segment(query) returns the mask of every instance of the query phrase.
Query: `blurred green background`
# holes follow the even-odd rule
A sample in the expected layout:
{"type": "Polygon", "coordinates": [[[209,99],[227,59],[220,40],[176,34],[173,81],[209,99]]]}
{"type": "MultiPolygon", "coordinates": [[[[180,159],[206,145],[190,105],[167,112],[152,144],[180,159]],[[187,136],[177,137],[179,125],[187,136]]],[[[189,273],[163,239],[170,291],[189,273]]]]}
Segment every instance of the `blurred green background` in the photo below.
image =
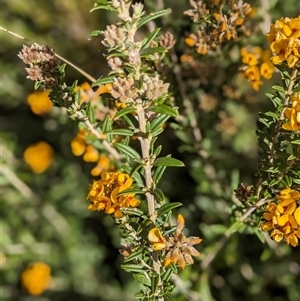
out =
{"type": "MultiPolygon", "coordinates": [[[[26,102],[27,96],[33,92],[33,83],[27,80],[24,66],[17,56],[22,46],[23,41],[1,31],[1,141],[2,162],[1,173],[1,281],[0,294],[2,300],[23,301],[71,300],[132,301],[134,294],[139,288],[130,275],[121,270],[122,257],[118,252],[121,236],[112,218],[101,212],[88,212],[86,196],[91,179],[90,170],[94,166],[73,155],[70,148],[70,142],[77,132],[77,123],[68,121],[65,112],[55,107],[50,114],[42,117],[33,114],[26,102]],[[21,286],[20,277],[27,264],[38,261],[46,262],[52,269],[52,281],[49,289],[41,296],[30,296],[21,286]],[[41,174],[33,174],[23,159],[23,152],[30,144],[44,140],[55,149],[54,160],[49,169],[41,174]]],[[[181,129],[176,121],[170,122],[160,140],[166,154],[171,154],[185,163],[185,169],[168,169],[160,185],[170,201],[180,201],[184,205],[179,210],[185,217],[189,234],[204,238],[198,249],[202,255],[192,267],[188,267],[175,277],[177,300],[225,301],[234,300],[298,301],[300,297],[300,256],[299,247],[294,249],[268,240],[263,244],[254,233],[255,218],[237,233],[226,239],[224,234],[234,220],[238,205],[232,192],[240,181],[248,185],[255,183],[255,173],[257,169],[258,153],[255,130],[258,111],[267,109],[270,105],[264,93],[270,90],[271,85],[279,81],[278,74],[258,92],[253,91],[246,82],[237,75],[240,62],[233,43],[224,49],[227,54],[211,58],[198,57],[203,65],[203,79],[199,79],[192,71],[183,69],[183,74],[203,135],[201,147],[207,155],[201,156],[187,133],[192,132],[189,127],[181,129]],[[218,101],[209,112],[203,108],[203,99],[210,95],[218,101]]],[[[35,43],[51,45],[57,53],[66,58],[96,78],[108,72],[100,37],[89,40],[91,30],[101,29],[115,21],[115,16],[104,11],[89,12],[93,5],[93,0],[38,1],[4,0],[1,5],[2,26],[24,36],[35,43]]],[[[181,39],[190,31],[191,23],[187,17],[182,17],[182,12],[189,8],[188,1],[176,2],[170,0],[164,2],[165,7],[172,7],[174,17],[161,24],[160,20],[157,25],[173,32],[177,41],[174,52],[178,57],[186,51],[181,39]]],[[[261,24],[266,21],[260,6],[260,1],[251,1],[252,6],[259,8],[256,16],[251,21],[257,35],[237,41],[238,48],[253,43],[261,47],[267,47],[264,36],[260,32],[261,24]]],[[[300,12],[298,0],[282,1],[269,1],[271,21],[283,16],[296,17],[300,12]]],[[[67,80],[70,85],[77,78],[81,84],[86,81],[79,73],[67,66],[67,80]]],[[[171,74],[169,79],[173,84],[175,102],[184,112],[184,107],[171,74]]],[[[154,2],[149,0],[145,3],[148,10],[155,9],[154,2]]]]}

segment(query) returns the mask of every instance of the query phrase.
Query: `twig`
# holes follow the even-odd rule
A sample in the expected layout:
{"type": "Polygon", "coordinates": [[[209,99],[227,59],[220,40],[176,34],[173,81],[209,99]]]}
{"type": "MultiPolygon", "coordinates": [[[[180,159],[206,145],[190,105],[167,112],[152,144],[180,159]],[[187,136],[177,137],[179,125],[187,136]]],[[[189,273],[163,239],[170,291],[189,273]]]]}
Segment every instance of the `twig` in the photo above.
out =
{"type": "MultiPolygon", "coordinates": [[[[208,253],[203,259],[201,263],[201,269],[206,269],[215,258],[220,250],[222,249],[227,241],[237,230],[232,230],[229,228],[225,233],[223,237],[217,242],[213,250],[208,253]]],[[[273,200],[271,199],[260,199],[252,206],[247,209],[240,218],[240,222],[244,222],[247,217],[251,214],[258,208],[263,205],[273,200]]]]}
{"type": "MultiPolygon", "coordinates": [[[[84,71],[80,68],[75,65],[61,56],[56,53],[55,52],[55,56],[70,66],[76,70],[84,76],[93,83],[94,81],[95,83],[96,79],[84,71]]],[[[15,37],[23,40],[28,44],[33,44],[33,42],[17,33],[7,30],[7,29],[0,26],[0,29],[15,37]]],[[[35,43],[35,44],[39,45],[36,43],[35,43]]]]}

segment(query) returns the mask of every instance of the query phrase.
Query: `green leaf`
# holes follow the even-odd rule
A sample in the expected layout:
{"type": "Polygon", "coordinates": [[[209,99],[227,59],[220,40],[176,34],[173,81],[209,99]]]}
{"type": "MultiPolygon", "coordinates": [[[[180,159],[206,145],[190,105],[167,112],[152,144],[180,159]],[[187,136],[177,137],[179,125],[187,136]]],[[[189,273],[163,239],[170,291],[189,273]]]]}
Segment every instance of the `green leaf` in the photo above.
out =
{"type": "Polygon", "coordinates": [[[97,0],[95,4],[94,3],[94,7],[89,11],[92,12],[96,10],[101,9],[117,12],[117,9],[112,6],[111,5],[108,0],[97,0]]]}
{"type": "Polygon", "coordinates": [[[114,120],[116,120],[125,115],[130,114],[136,111],[136,109],[132,107],[127,107],[125,108],[124,108],[118,111],[114,117],[114,120]]]}
{"type": "Polygon", "coordinates": [[[166,48],[161,46],[157,46],[159,47],[146,48],[140,51],[140,55],[143,57],[145,57],[149,55],[152,55],[158,53],[163,53],[167,52],[166,48]]]}
{"type": "Polygon", "coordinates": [[[127,262],[131,261],[138,258],[141,259],[145,250],[144,248],[139,248],[139,249],[134,251],[128,256],[124,258],[124,261],[127,262]]]}
{"type": "Polygon", "coordinates": [[[141,265],[137,264],[123,264],[122,263],[121,268],[128,272],[133,272],[140,273],[145,271],[145,267],[141,265]]]}
{"type": "Polygon", "coordinates": [[[159,113],[167,115],[174,117],[177,117],[178,115],[178,109],[177,107],[173,108],[169,106],[162,104],[155,106],[151,106],[146,110],[151,111],[157,113],[159,113]]]}
{"type": "Polygon", "coordinates": [[[100,35],[101,34],[101,30],[95,30],[91,32],[90,37],[96,37],[100,35]]]}
{"type": "Polygon", "coordinates": [[[74,100],[76,104],[80,105],[81,103],[81,91],[79,88],[78,90],[75,94],[75,96],[74,100]]]}
{"type": "Polygon", "coordinates": [[[92,86],[93,87],[102,85],[110,83],[113,83],[115,76],[107,76],[109,77],[104,77],[100,78],[93,83],[92,86]]]}
{"type": "Polygon", "coordinates": [[[160,180],[166,168],[166,166],[160,166],[156,168],[153,174],[153,180],[156,182],[154,183],[158,183],[160,180]]]}
{"type": "Polygon", "coordinates": [[[105,133],[108,134],[117,135],[126,136],[132,136],[134,135],[133,131],[132,131],[128,129],[116,129],[112,130],[108,132],[105,133]]]}
{"type": "Polygon", "coordinates": [[[153,154],[157,157],[160,153],[162,149],[162,146],[160,145],[154,150],[153,154]]]}
{"type": "Polygon", "coordinates": [[[151,286],[151,282],[150,279],[149,279],[144,275],[146,274],[134,274],[132,275],[135,280],[149,287],[151,286]]]}
{"type": "Polygon", "coordinates": [[[168,268],[164,274],[162,276],[162,280],[165,282],[169,282],[172,276],[173,272],[171,268],[168,268]]]}
{"type": "Polygon", "coordinates": [[[129,156],[130,158],[135,159],[139,161],[141,161],[141,158],[139,153],[129,146],[117,142],[113,144],[116,148],[124,154],[129,156]]]}
{"type": "Polygon", "coordinates": [[[156,188],[153,190],[149,192],[154,196],[157,201],[161,203],[165,202],[165,196],[162,190],[158,188],[156,188]]]}
{"type": "Polygon", "coordinates": [[[102,128],[103,133],[107,133],[107,132],[111,131],[113,121],[112,120],[110,117],[111,116],[106,116],[106,117],[103,123],[102,128]]]}
{"type": "Polygon", "coordinates": [[[142,17],[138,22],[137,25],[137,29],[139,28],[150,21],[165,15],[169,13],[169,10],[165,9],[167,10],[163,10],[153,13],[151,13],[142,17]]]}
{"type": "Polygon", "coordinates": [[[145,213],[141,210],[137,208],[125,207],[127,208],[121,208],[121,210],[124,214],[128,215],[139,216],[143,216],[144,214],[145,213]]]}
{"type": "Polygon", "coordinates": [[[285,91],[283,87],[281,86],[276,85],[272,86],[272,88],[273,90],[285,93],[285,91]]]}
{"type": "Polygon", "coordinates": [[[185,166],[184,163],[177,159],[169,157],[161,157],[159,158],[158,158],[154,161],[153,166],[160,166],[177,167],[181,167],[185,166]]]}
{"type": "Polygon", "coordinates": [[[152,275],[151,280],[151,292],[154,294],[156,291],[159,283],[159,279],[158,275],[152,275]]]}
{"type": "Polygon", "coordinates": [[[146,193],[138,188],[130,188],[125,190],[124,190],[118,193],[118,196],[122,195],[133,194],[131,193],[136,194],[144,194],[146,193]]]}
{"type": "Polygon", "coordinates": [[[92,103],[90,101],[87,105],[86,111],[86,115],[87,115],[91,123],[94,124],[96,122],[95,115],[94,107],[90,104],[92,103]]]}
{"type": "Polygon", "coordinates": [[[163,124],[168,120],[170,116],[162,114],[161,115],[154,119],[151,123],[151,131],[153,132],[159,129],[161,129],[163,124]]]}
{"type": "Polygon", "coordinates": [[[267,112],[263,114],[265,114],[267,116],[273,117],[275,120],[278,120],[279,117],[278,114],[277,114],[274,112],[267,112]]]}
{"type": "Polygon", "coordinates": [[[143,40],[142,42],[141,49],[143,50],[145,48],[149,47],[149,46],[151,42],[152,41],[153,41],[159,32],[160,30],[160,28],[157,28],[151,32],[148,37],[143,40]]]}
{"type": "Polygon", "coordinates": [[[182,203],[178,202],[171,202],[173,203],[169,203],[162,206],[158,209],[158,216],[161,216],[168,213],[170,211],[178,207],[182,206],[182,203]]]}

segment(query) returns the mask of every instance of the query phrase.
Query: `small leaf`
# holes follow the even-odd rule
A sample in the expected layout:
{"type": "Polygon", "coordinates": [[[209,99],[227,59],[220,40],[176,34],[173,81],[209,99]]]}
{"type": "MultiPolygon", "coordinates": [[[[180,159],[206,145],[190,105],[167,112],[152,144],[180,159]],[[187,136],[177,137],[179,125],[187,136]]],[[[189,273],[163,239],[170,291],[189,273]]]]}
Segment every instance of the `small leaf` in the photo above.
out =
{"type": "Polygon", "coordinates": [[[139,249],[132,252],[129,256],[125,257],[124,256],[124,261],[127,262],[131,261],[135,259],[140,258],[138,259],[142,258],[142,256],[145,250],[144,248],[139,248],[139,249]]]}
{"type": "Polygon", "coordinates": [[[113,145],[120,151],[124,154],[128,155],[130,158],[135,159],[139,161],[141,161],[141,158],[139,153],[129,146],[121,143],[114,143],[113,145]]]}
{"type": "Polygon", "coordinates": [[[90,37],[96,37],[100,35],[101,34],[101,30],[95,30],[91,32],[90,37]]]}
{"type": "Polygon", "coordinates": [[[160,277],[159,279],[158,275],[152,275],[151,280],[151,292],[154,294],[156,291],[159,283],[160,277]]]}
{"type": "Polygon", "coordinates": [[[181,167],[185,166],[184,163],[177,159],[169,157],[161,157],[159,158],[158,158],[154,161],[153,166],[160,166],[177,167],[181,167]]]}
{"type": "Polygon", "coordinates": [[[161,46],[158,47],[146,48],[145,49],[140,51],[140,55],[143,57],[145,57],[149,55],[152,55],[158,53],[163,53],[167,52],[166,48],[161,46]]]}
{"type": "Polygon", "coordinates": [[[109,77],[104,77],[100,78],[93,83],[92,86],[93,87],[102,85],[110,83],[113,83],[115,76],[107,76],[109,77]]]}
{"type": "Polygon", "coordinates": [[[117,9],[112,6],[109,2],[108,0],[97,0],[95,4],[94,3],[94,7],[89,11],[92,12],[96,10],[101,9],[112,11],[118,12],[117,11],[117,9]]]}
{"type": "Polygon", "coordinates": [[[166,168],[166,166],[160,166],[156,168],[153,174],[153,180],[157,183],[159,182],[166,168]]]}
{"type": "Polygon", "coordinates": [[[178,112],[177,107],[173,108],[169,106],[162,104],[155,106],[151,106],[146,110],[151,111],[157,113],[159,113],[167,115],[174,117],[176,117],[178,116],[178,112]]]}
{"type": "Polygon", "coordinates": [[[169,10],[163,10],[153,13],[151,13],[142,17],[138,22],[137,25],[137,29],[139,28],[150,21],[165,15],[169,13],[169,10]]]}
{"type": "Polygon", "coordinates": [[[165,196],[162,190],[158,188],[156,188],[153,190],[149,192],[154,196],[157,201],[161,203],[165,202],[165,196]]]}
{"type": "Polygon", "coordinates": [[[114,117],[114,120],[116,120],[121,117],[125,115],[130,114],[136,111],[136,109],[132,107],[128,107],[124,108],[118,111],[114,117]]]}
{"type": "Polygon", "coordinates": [[[86,111],[86,115],[87,115],[91,123],[94,124],[96,120],[95,117],[94,107],[92,106],[90,102],[87,105],[86,111]]]}
{"type": "Polygon", "coordinates": [[[155,149],[153,154],[157,157],[160,153],[162,149],[162,146],[160,145],[155,149]]]}
{"type": "Polygon", "coordinates": [[[165,282],[169,282],[172,276],[173,272],[171,268],[168,268],[164,274],[162,276],[162,280],[165,282]]]}
{"type": "Polygon", "coordinates": [[[106,132],[106,134],[118,135],[125,136],[133,136],[134,133],[132,133],[134,132],[128,129],[116,129],[106,132]]]}
{"type": "Polygon", "coordinates": [[[168,120],[170,116],[162,114],[161,115],[154,119],[151,123],[151,130],[152,132],[158,129],[161,129],[163,124],[168,120]]]}
{"type": "Polygon", "coordinates": [[[134,274],[132,275],[135,280],[145,285],[150,287],[151,286],[151,282],[150,279],[149,279],[144,275],[146,274],[134,274]]]}
{"type": "Polygon", "coordinates": [[[145,271],[145,267],[141,265],[135,264],[123,264],[122,263],[121,268],[128,272],[133,272],[140,273],[145,271]]]}
{"type": "Polygon", "coordinates": [[[108,132],[112,129],[112,125],[113,121],[111,120],[110,116],[106,116],[106,117],[103,123],[102,128],[103,133],[107,133],[108,132]]]}
{"type": "Polygon", "coordinates": [[[153,41],[159,32],[160,30],[160,28],[157,28],[151,32],[148,37],[143,40],[142,42],[141,49],[143,50],[145,48],[149,47],[149,46],[151,42],[152,41],[153,41]]]}
{"type": "Polygon", "coordinates": [[[272,86],[272,88],[273,90],[285,93],[285,91],[283,87],[281,86],[276,85],[272,86]]]}
{"type": "Polygon", "coordinates": [[[169,203],[162,206],[158,209],[158,216],[161,216],[178,207],[182,206],[182,203],[178,202],[171,202],[173,203],[169,203]]]}
{"type": "Polygon", "coordinates": [[[122,195],[131,194],[145,194],[145,192],[137,188],[130,188],[125,190],[124,190],[118,193],[118,196],[122,195]]]}
{"type": "Polygon", "coordinates": [[[128,215],[139,216],[143,216],[144,214],[145,213],[141,210],[137,208],[134,208],[129,207],[125,208],[121,208],[121,210],[124,214],[128,215]]]}

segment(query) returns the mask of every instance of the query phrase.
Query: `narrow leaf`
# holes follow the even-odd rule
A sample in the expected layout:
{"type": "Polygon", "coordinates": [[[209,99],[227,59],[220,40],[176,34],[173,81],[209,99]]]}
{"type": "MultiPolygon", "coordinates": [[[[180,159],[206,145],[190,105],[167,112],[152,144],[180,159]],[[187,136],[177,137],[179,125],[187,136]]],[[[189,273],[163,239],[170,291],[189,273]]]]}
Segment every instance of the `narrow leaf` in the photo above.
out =
{"type": "Polygon", "coordinates": [[[166,48],[161,46],[157,47],[149,48],[146,48],[140,51],[140,55],[143,57],[150,55],[152,55],[158,53],[163,53],[167,52],[166,48]]]}
{"type": "Polygon", "coordinates": [[[124,136],[133,136],[134,133],[132,133],[134,132],[128,129],[115,129],[113,130],[112,130],[108,132],[105,133],[108,134],[119,135],[124,136]]]}
{"type": "Polygon", "coordinates": [[[154,112],[163,114],[168,115],[174,117],[178,116],[178,112],[177,107],[173,108],[169,106],[162,104],[155,106],[150,106],[147,110],[154,112]]]}
{"type": "Polygon", "coordinates": [[[114,143],[113,145],[120,151],[125,154],[129,156],[130,158],[135,159],[139,161],[141,160],[140,154],[132,148],[130,146],[122,144],[123,143],[114,143]]]}
{"type": "Polygon", "coordinates": [[[106,84],[111,83],[113,83],[113,79],[114,81],[115,76],[107,76],[109,77],[104,77],[100,78],[93,83],[92,86],[93,87],[106,84]]]}
{"type": "Polygon", "coordinates": [[[153,180],[157,183],[159,182],[166,168],[166,166],[158,166],[155,170],[153,174],[153,180]]]}
{"type": "Polygon", "coordinates": [[[123,264],[122,263],[121,268],[128,272],[133,272],[140,273],[145,271],[145,270],[144,266],[136,264],[123,264]]]}
{"type": "Polygon", "coordinates": [[[152,41],[153,41],[159,32],[160,30],[160,28],[157,28],[151,32],[149,36],[142,41],[141,49],[143,50],[145,48],[149,47],[149,46],[151,42],[152,41]]]}
{"type": "Polygon", "coordinates": [[[169,203],[162,206],[158,209],[158,216],[161,216],[178,207],[182,206],[182,203],[178,202],[171,202],[173,203],[169,203]]]}
{"type": "Polygon", "coordinates": [[[155,166],[162,166],[177,167],[181,167],[185,166],[184,163],[177,159],[169,157],[160,157],[155,160],[153,164],[155,166]]]}
{"type": "Polygon", "coordinates": [[[162,190],[158,188],[155,188],[155,190],[149,192],[155,197],[155,198],[158,202],[163,203],[165,200],[165,196],[162,190]]]}
{"type": "Polygon", "coordinates": [[[145,285],[150,287],[151,286],[151,282],[150,279],[149,279],[143,274],[134,274],[132,275],[135,280],[145,285]]]}
{"type": "Polygon", "coordinates": [[[125,115],[133,113],[136,109],[132,107],[127,107],[123,109],[122,109],[116,113],[115,117],[114,115],[114,120],[115,120],[125,115]]]}
{"type": "Polygon", "coordinates": [[[165,15],[169,13],[169,10],[162,10],[154,13],[150,13],[150,14],[144,16],[138,21],[137,28],[139,28],[150,21],[165,15]]]}

